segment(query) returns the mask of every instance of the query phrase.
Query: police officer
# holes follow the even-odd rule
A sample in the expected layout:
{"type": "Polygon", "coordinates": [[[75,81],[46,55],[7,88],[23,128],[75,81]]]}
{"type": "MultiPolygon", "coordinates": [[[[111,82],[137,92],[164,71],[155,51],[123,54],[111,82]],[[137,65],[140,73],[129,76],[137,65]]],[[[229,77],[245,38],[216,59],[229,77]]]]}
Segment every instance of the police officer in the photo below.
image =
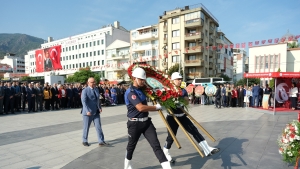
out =
{"type": "Polygon", "coordinates": [[[148,106],[145,94],[141,90],[145,83],[146,75],[145,71],[141,68],[135,68],[132,74],[134,78],[134,82],[126,91],[124,97],[128,112],[127,114],[128,120],[127,124],[128,132],[128,139],[127,150],[125,158],[124,169],[132,169],[130,162],[132,158],[133,153],[137,143],[142,133],[148,141],[152,148],[156,156],[161,164],[163,169],[171,169],[170,164],[165,156],[158,140],[156,130],[152,122],[150,117],[148,117],[149,111],[161,110],[161,105],[157,104],[154,106],[148,106]]]}
{"type": "MultiPolygon", "coordinates": [[[[175,109],[172,108],[172,111],[174,114],[178,119],[187,132],[189,132],[199,144],[203,150],[205,154],[205,156],[210,156],[208,155],[214,154],[220,151],[220,149],[218,148],[214,148],[209,146],[207,142],[194,125],[182,110],[183,108],[182,106],[178,105],[179,106],[175,109]]],[[[165,145],[164,146],[163,150],[169,162],[174,162],[169,152],[169,150],[174,141],[169,132],[168,131],[168,136],[167,136],[165,145]]],[[[176,135],[178,128],[178,124],[175,120],[171,115],[167,115],[166,119],[171,128],[175,135],[176,135]]],[[[181,83],[182,79],[181,73],[175,72],[171,75],[171,79],[175,85],[179,87],[181,83]]],[[[182,96],[186,101],[188,104],[188,95],[186,90],[181,88],[182,92],[182,96]]]]}

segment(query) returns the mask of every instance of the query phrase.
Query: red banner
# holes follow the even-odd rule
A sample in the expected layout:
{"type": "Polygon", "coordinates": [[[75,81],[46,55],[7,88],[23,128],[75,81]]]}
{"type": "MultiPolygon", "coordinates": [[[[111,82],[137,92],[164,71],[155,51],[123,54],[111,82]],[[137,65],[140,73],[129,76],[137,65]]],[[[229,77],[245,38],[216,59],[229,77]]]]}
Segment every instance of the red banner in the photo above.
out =
{"type": "Polygon", "coordinates": [[[244,73],[244,78],[300,78],[300,72],[267,72],[265,73],[244,73]]]}
{"type": "Polygon", "coordinates": [[[55,46],[48,48],[37,50],[35,51],[36,63],[36,72],[40,72],[56,70],[62,69],[62,66],[60,61],[61,53],[61,46],[59,45],[60,46],[55,46]]]}

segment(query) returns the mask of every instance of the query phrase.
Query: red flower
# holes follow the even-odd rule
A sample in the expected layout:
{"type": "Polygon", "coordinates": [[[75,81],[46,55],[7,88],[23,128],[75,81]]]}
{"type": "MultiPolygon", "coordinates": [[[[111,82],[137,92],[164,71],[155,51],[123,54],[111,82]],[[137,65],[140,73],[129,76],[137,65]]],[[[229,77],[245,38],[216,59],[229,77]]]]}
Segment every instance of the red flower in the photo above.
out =
{"type": "Polygon", "coordinates": [[[152,90],[148,90],[147,92],[150,96],[151,94],[152,96],[153,92],[152,90]]]}
{"type": "Polygon", "coordinates": [[[177,92],[173,92],[172,94],[174,98],[177,98],[178,97],[178,93],[177,92]]]}
{"type": "Polygon", "coordinates": [[[156,94],[159,98],[162,94],[162,91],[158,90],[156,90],[156,94]]]}
{"type": "Polygon", "coordinates": [[[169,92],[166,94],[166,98],[169,99],[171,96],[169,92]]]}
{"type": "Polygon", "coordinates": [[[162,96],[161,99],[162,101],[166,101],[167,97],[166,96],[162,96]]]}
{"type": "Polygon", "coordinates": [[[183,95],[182,90],[179,90],[179,96],[182,96],[183,95]]]}

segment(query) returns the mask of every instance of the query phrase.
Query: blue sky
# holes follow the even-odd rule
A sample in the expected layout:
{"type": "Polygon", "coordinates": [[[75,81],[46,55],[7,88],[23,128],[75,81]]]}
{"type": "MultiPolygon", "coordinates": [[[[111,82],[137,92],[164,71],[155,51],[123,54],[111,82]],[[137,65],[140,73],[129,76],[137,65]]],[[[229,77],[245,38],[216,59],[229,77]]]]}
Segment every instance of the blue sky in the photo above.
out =
{"type": "Polygon", "coordinates": [[[0,8],[0,33],[22,33],[45,39],[51,35],[55,40],[98,29],[105,25],[110,24],[117,20],[128,30],[157,23],[159,15],[162,15],[165,10],[171,10],[180,7],[202,3],[219,21],[219,27],[233,43],[251,42],[252,41],[279,38],[287,32],[288,30],[295,35],[300,35],[300,0],[291,0],[287,1],[279,0],[207,0],[200,1],[192,0],[187,1],[181,0],[101,0],[8,0],[2,0],[0,8]]]}

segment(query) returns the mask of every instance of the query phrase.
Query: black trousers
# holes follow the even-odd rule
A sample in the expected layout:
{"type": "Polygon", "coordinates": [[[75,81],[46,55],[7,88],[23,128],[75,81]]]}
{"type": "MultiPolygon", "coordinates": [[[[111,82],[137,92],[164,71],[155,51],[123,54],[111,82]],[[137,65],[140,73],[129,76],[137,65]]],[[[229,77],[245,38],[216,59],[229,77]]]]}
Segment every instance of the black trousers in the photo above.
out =
{"type": "Polygon", "coordinates": [[[14,113],[14,98],[4,98],[8,100],[5,101],[5,113],[8,113],[9,110],[7,109],[10,109],[11,113],[14,113]]]}
{"type": "Polygon", "coordinates": [[[228,98],[227,107],[232,107],[232,96],[230,95],[228,95],[228,98]]]}
{"type": "MultiPolygon", "coordinates": [[[[188,132],[192,135],[197,142],[198,143],[206,139],[201,135],[197,129],[187,116],[183,115],[185,116],[179,117],[177,117],[177,118],[185,129],[188,132]]],[[[175,120],[172,116],[167,116],[166,119],[170,127],[175,135],[177,134],[177,131],[179,126],[175,120]]],[[[174,141],[169,132],[168,133],[168,134],[165,145],[165,148],[170,149],[174,141]]]]}
{"type": "Polygon", "coordinates": [[[220,107],[221,109],[221,98],[215,98],[215,105],[216,107],[220,107]]]}
{"type": "Polygon", "coordinates": [[[244,107],[244,97],[238,97],[238,103],[239,107],[244,107]]]}
{"type": "Polygon", "coordinates": [[[34,113],[35,109],[35,97],[30,97],[32,98],[28,99],[28,112],[33,111],[34,113]]]}
{"type": "Polygon", "coordinates": [[[237,105],[237,101],[236,103],[237,99],[238,98],[232,98],[231,101],[231,107],[236,107],[237,105]]]}
{"type": "Polygon", "coordinates": [[[22,94],[21,98],[22,102],[21,100],[22,104],[22,108],[24,112],[26,105],[26,103],[27,99],[25,94],[22,94]]]}
{"type": "Polygon", "coordinates": [[[14,107],[18,112],[21,106],[21,96],[19,95],[15,96],[14,97],[14,107]]]}
{"type": "Polygon", "coordinates": [[[52,96],[51,102],[52,110],[57,109],[58,109],[59,101],[57,96],[52,96]]]}
{"type": "Polygon", "coordinates": [[[291,101],[291,107],[293,108],[297,108],[297,99],[299,98],[295,97],[290,97],[291,101]]]}
{"type": "Polygon", "coordinates": [[[149,120],[143,122],[135,121],[129,121],[127,122],[128,134],[128,140],[126,158],[129,160],[131,160],[136,146],[141,134],[143,134],[145,138],[146,138],[153,150],[160,163],[168,161],[165,156],[160,145],[160,143],[157,137],[156,129],[153,124],[151,120],[151,118],[147,119],[149,120]]]}
{"type": "Polygon", "coordinates": [[[46,110],[50,110],[50,104],[51,100],[49,99],[44,99],[45,101],[45,108],[46,110]]]}

